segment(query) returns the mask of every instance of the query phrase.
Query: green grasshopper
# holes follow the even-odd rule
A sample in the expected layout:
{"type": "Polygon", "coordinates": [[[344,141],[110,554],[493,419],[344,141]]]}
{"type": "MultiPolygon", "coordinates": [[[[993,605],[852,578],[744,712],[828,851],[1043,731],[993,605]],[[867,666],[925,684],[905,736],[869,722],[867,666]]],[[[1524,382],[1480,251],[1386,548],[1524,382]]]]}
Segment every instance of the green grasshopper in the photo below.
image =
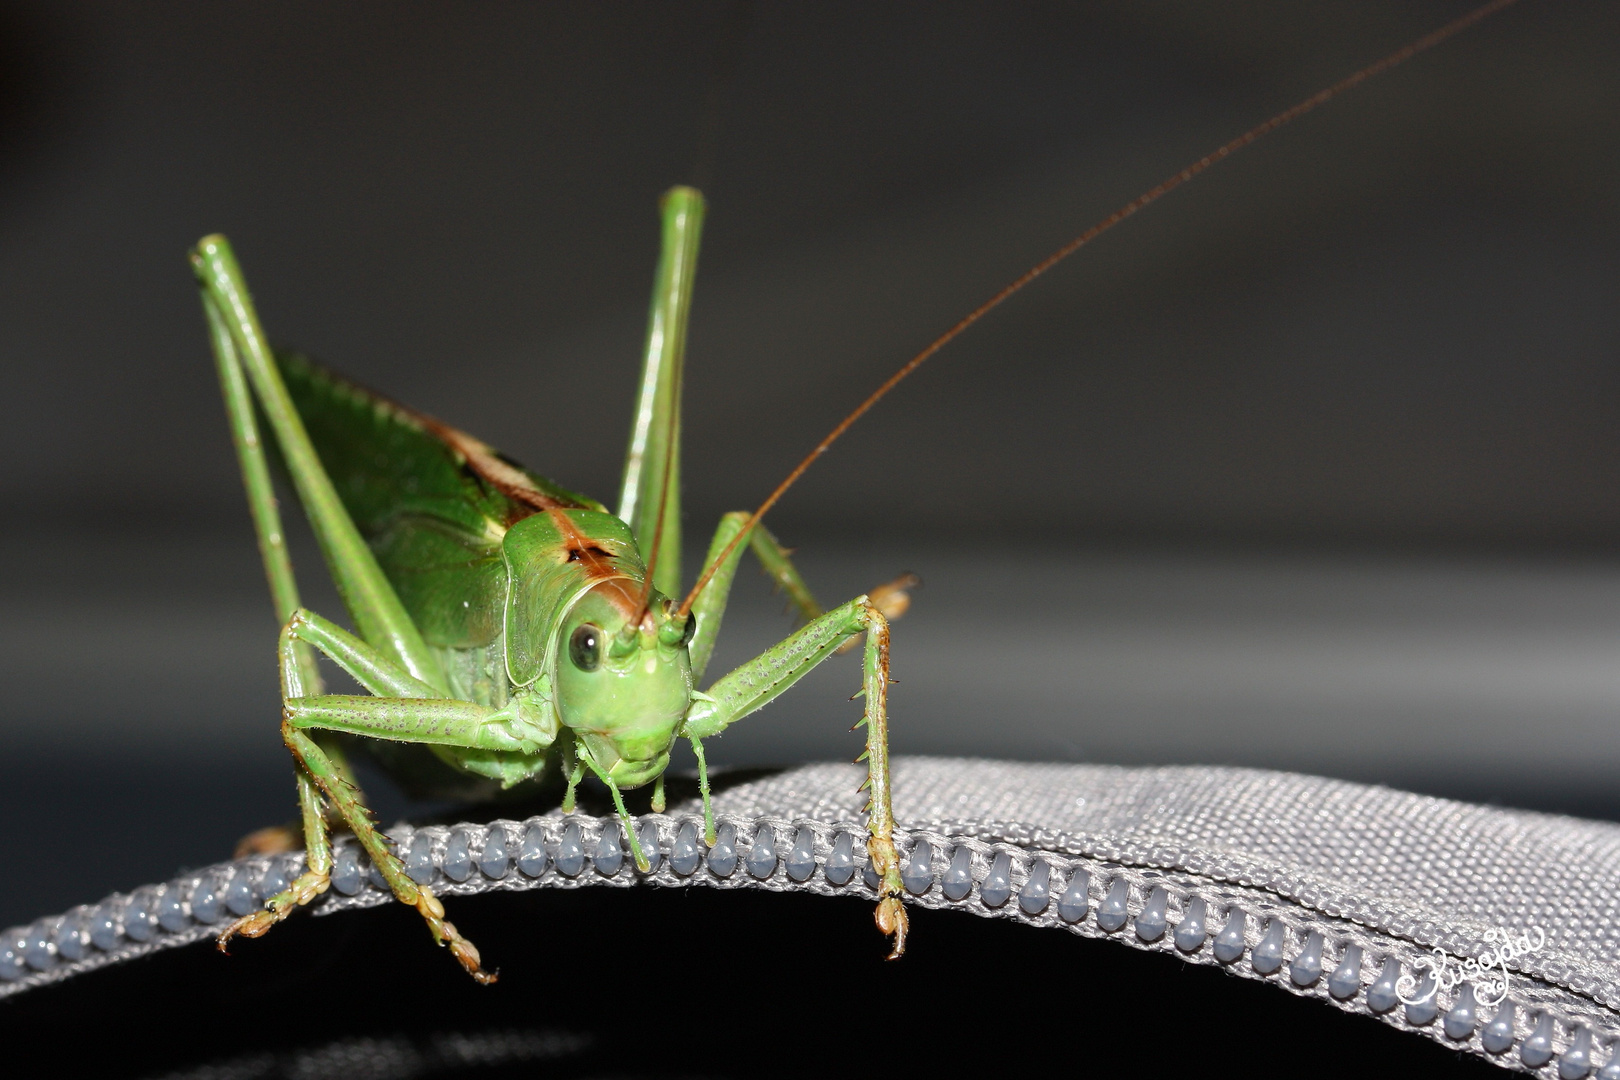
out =
{"type": "Polygon", "coordinates": [[[527,470],[471,436],[347,382],[301,357],[275,354],[267,343],[230,246],[218,235],[201,240],[192,255],[258,541],[278,615],[284,739],[295,760],[308,870],[281,893],[219,934],[221,949],[235,935],[258,936],[327,889],[332,865],[329,813],[352,831],[395,897],[419,910],[433,934],[479,982],[494,981],[428,887],[413,883],[371,819],[344,754],[343,739],[353,735],[400,744],[388,764],[456,773],[469,794],[487,794],[537,779],[554,763],[566,784],[561,807],[569,813],[582,778],[593,774],[611,794],[638,868],[650,866],[623,800],[623,790],[653,783],[652,809],[664,808],[664,777],[676,739],[689,740],[696,755],[707,842],[716,840],[703,742],[764,706],[832,654],[864,638],[863,686],[869,858],[878,878],[876,922],[900,957],[908,928],[892,828],[887,727],[889,619],[904,609],[906,578],[823,612],[783,547],[760,523],[767,511],[844,431],[944,345],[1063,258],[1213,164],[1342,92],[1451,36],[1513,0],[1493,1],[1254,128],[1132,201],[1031,268],[906,363],[824,438],[755,511],[723,516],[698,579],[680,602],[680,413],[684,344],[705,203],[698,191],[677,186],[663,200],[662,248],[620,499],[615,511],[527,470]],[[781,586],[806,622],[796,633],[699,691],[745,545],[781,586]],[[265,418],[356,632],[302,608],[273,492],[257,414],[265,418]],[[368,695],[325,695],[316,664],[317,651],[355,679],[368,695]]]}
{"type": "Polygon", "coordinates": [[[892,832],[886,706],[890,612],[905,603],[899,585],[822,611],[780,543],[746,511],[725,515],[714,535],[702,576],[680,602],[680,411],[683,353],[705,202],[696,190],[678,186],[663,197],[662,239],[643,366],[617,512],[537,475],[462,432],[363,389],[298,356],[274,354],[267,343],[233,253],[222,236],[204,238],[192,254],[238,456],[278,617],[284,739],[295,761],[308,868],[289,888],[221,933],[221,948],[235,935],[258,936],[327,889],[332,863],[328,808],[352,831],[397,899],[419,910],[432,932],[481,983],[491,981],[474,946],[458,933],[429,888],[413,883],[368,814],[337,733],[410,744],[471,778],[468,794],[486,793],[536,779],[555,761],[567,781],[562,810],[572,811],[576,787],[588,772],[610,791],[638,868],[648,867],[621,791],[653,782],[654,812],[664,809],[664,776],[675,740],[688,739],[697,757],[707,843],[716,841],[703,742],[771,701],[830,655],[864,635],[864,676],[869,854],[880,882],[876,921],[900,956],[908,929],[892,832]],[[699,691],[745,543],[806,620],[797,633],[699,691]],[[265,418],[356,631],[351,633],[300,605],[254,404],[265,418]],[[323,694],[315,651],[355,679],[370,695],[323,694]]]}

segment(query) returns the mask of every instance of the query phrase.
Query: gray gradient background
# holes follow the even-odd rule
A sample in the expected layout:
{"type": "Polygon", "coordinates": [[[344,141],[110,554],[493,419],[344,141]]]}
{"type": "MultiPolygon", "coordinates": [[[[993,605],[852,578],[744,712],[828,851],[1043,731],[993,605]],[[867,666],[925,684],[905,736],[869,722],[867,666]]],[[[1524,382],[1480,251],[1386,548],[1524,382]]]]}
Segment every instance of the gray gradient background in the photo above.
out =
{"type": "MultiPolygon", "coordinates": [[[[656,244],[656,195],[673,182],[698,181],[712,198],[692,328],[687,422],[688,546],[699,549],[720,512],[754,504],[820,434],[905,357],[1036,258],[1204,151],[1470,6],[1356,1],[1343,3],[759,6],[64,3],[0,6],[0,646],[3,866],[45,868],[0,896],[2,922],[221,857],[237,834],[292,813],[290,773],[275,733],[274,634],[183,252],[203,232],[225,230],[236,242],[272,336],[481,436],[558,480],[610,499],[615,489],[656,244]],[[87,836],[127,853],[89,867],[71,857],[87,836]]],[[[1615,816],[1620,724],[1620,8],[1593,0],[1530,0],[1257,146],[1105,238],[935,359],[819,465],[772,519],[828,601],[913,569],[927,582],[895,636],[895,750],[1131,763],[1220,762],[1298,769],[1478,799],[1615,816]]],[[[733,764],[853,756],[854,664],[843,662],[713,744],[714,759],[733,764]]],[[[748,656],[789,628],[761,581],[744,574],[717,666],[748,656]]],[[[310,586],[312,605],[336,613],[329,589],[310,586]]]]}

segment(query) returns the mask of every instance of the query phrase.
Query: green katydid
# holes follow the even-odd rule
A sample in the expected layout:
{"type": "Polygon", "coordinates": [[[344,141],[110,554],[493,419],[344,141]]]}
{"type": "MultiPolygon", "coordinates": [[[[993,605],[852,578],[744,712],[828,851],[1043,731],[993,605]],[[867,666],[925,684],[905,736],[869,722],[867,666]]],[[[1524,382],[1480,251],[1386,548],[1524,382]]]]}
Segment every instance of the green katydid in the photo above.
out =
{"type": "Polygon", "coordinates": [[[677,186],[663,200],[663,240],[620,500],[615,511],[526,470],[469,435],[362,389],[301,358],[271,352],[233,254],[223,237],[204,238],[192,254],[244,481],[278,617],[284,739],[295,760],[308,870],[282,892],[220,933],[221,949],[235,935],[258,936],[327,889],[332,865],[329,813],[351,830],[395,896],[420,911],[434,935],[478,981],[494,981],[429,889],[412,881],[365,809],[338,734],[404,743],[489,790],[534,780],[550,766],[563,773],[565,813],[587,773],[610,792],[638,867],[648,866],[621,791],[652,782],[654,811],[662,811],[664,775],[675,740],[688,739],[696,753],[707,841],[716,839],[702,742],[762,707],[832,654],[864,637],[863,685],[869,858],[878,878],[877,924],[901,956],[907,935],[890,796],[886,699],[890,616],[904,609],[904,581],[823,611],[762,518],[808,467],[867,410],[951,339],[1079,247],[1239,148],[1514,1],[1495,0],[1267,121],[1137,198],[1027,271],[906,363],[823,439],[756,510],[723,517],[696,583],[680,597],[680,412],[684,343],[705,206],[699,192],[677,186]],[[806,622],[798,632],[699,691],[744,546],[783,587],[806,622]],[[355,628],[352,633],[301,607],[257,424],[263,414],[355,628]],[[317,651],[355,679],[368,695],[325,695],[316,664],[317,651]]]}
{"type": "Polygon", "coordinates": [[[488,981],[476,950],[448,923],[430,889],[412,882],[369,816],[333,731],[419,745],[456,769],[503,788],[534,779],[555,761],[566,777],[565,812],[585,774],[597,776],[612,796],[638,867],[648,865],[620,791],[654,782],[653,809],[663,808],[663,778],[675,739],[689,739],[697,755],[708,843],[715,839],[702,742],[766,704],[839,648],[864,634],[864,719],[870,800],[868,851],[880,878],[878,924],[902,953],[907,926],[891,829],[886,711],[889,627],[880,605],[864,595],[823,613],[777,540],[745,512],[725,516],[716,532],[703,579],[679,603],[679,412],[684,342],[704,206],[700,193],[678,186],[663,199],[663,239],[643,369],[618,513],[523,469],[471,436],[356,387],[299,357],[272,354],[231,250],[223,237],[204,238],[193,254],[236,446],[279,619],[284,739],[296,760],[308,869],[283,893],[221,934],[256,936],[327,888],[332,861],[327,807],[351,830],[397,898],[416,907],[475,979],[488,981]],[[791,596],[807,623],[785,641],[698,692],[745,541],[791,596]],[[260,441],[255,400],[269,426],[357,632],[349,632],[301,607],[260,441]],[[371,695],[323,694],[313,649],[327,656],[371,695]]]}

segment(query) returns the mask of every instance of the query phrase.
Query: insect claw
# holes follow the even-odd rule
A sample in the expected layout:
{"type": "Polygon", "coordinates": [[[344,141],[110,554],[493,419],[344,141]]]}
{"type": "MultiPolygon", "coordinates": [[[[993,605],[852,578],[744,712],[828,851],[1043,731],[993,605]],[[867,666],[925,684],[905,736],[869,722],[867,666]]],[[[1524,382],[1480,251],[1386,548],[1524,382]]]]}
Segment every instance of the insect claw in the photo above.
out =
{"type": "Polygon", "coordinates": [[[445,927],[453,936],[449,943],[452,954],[468,973],[478,982],[483,985],[491,985],[498,980],[498,972],[486,972],[482,970],[480,953],[470,941],[460,937],[451,924],[445,923],[445,927]]]}
{"type": "Polygon", "coordinates": [[[909,925],[908,917],[900,900],[893,896],[882,899],[874,915],[875,921],[881,933],[892,938],[892,949],[887,959],[892,960],[900,958],[904,953],[909,925]]]}
{"type": "Polygon", "coordinates": [[[278,919],[275,913],[262,909],[238,919],[223,931],[216,940],[217,946],[222,953],[229,954],[228,945],[231,938],[239,934],[244,937],[255,938],[263,935],[278,919]]]}

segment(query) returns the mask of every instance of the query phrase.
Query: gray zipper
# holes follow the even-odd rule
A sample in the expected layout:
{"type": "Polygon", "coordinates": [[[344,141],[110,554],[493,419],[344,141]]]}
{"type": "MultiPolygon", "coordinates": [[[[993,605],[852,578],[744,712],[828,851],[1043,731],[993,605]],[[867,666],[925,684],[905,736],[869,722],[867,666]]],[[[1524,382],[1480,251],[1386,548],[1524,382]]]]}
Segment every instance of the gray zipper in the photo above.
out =
{"type": "MultiPolygon", "coordinates": [[[[1424,923],[1412,938],[1367,925],[1366,912],[1325,910],[1280,893],[1274,882],[1239,880],[1063,853],[1061,843],[1018,842],[921,829],[896,832],[907,902],[1103,938],[1264,981],[1346,1012],[1360,1013],[1504,1066],[1564,1080],[1620,1080],[1620,1015],[1579,988],[1580,970],[1560,981],[1515,969],[1507,998],[1482,1007],[1470,982],[1439,991],[1423,1002],[1406,1005],[1395,992],[1400,975],[1414,975],[1437,935],[1424,923]]],[[[692,886],[875,896],[860,823],[721,813],[718,842],[712,850],[702,843],[700,819],[688,812],[637,818],[638,837],[655,858],[649,874],[634,870],[617,819],[552,814],[525,820],[390,830],[410,877],[446,897],[547,888],[692,886]]],[[[302,870],[302,854],[248,858],[215,866],[9,930],[0,941],[0,997],[121,961],[208,938],[233,917],[251,911],[302,870]]],[[[351,838],[338,841],[331,889],[311,906],[319,916],[393,902],[351,838]]]]}

